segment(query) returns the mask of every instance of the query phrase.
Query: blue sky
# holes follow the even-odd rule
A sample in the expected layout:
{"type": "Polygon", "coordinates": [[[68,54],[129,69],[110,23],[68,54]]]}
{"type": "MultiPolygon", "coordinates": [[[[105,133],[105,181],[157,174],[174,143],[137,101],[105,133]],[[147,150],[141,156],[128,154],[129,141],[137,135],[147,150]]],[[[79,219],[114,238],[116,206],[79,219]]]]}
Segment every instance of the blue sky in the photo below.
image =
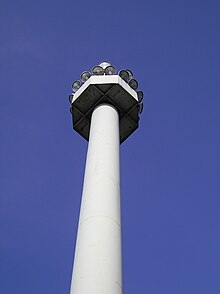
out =
{"type": "Polygon", "coordinates": [[[86,141],[73,131],[68,98],[73,80],[77,79],[83,70],[89,70],[102,60],[108,60],[119,69],[130,68],[139,82],[140,89],[144,91],[144,108],[139,128],[121,147],[121,174],[123,241],[124,294],[164,294],[220,294],[220,181],[220,138],[219,134],[220,116],[220,72],[219,68],[220,36],[219,0],[202,1],[190,0],[110,1],[18,1],[12,0],[0,2],[0,135],[0,294],[64,294],[69,292],[76,233],[87,145],[86,141]]]}

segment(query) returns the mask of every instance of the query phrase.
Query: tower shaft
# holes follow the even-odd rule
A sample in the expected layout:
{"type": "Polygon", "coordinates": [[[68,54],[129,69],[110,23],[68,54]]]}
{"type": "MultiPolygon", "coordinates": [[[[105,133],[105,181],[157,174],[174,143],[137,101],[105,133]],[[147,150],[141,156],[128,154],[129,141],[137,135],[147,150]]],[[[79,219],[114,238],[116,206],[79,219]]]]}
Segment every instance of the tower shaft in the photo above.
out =
{"type": "Polygon", "coordinates": [[[76,245],[71,287],[70,294],[122,294],[122,269],[121,246],[121,221],[120,186],[119,139],[119,116],[117,111],[114,107],[107,104],[101,104],[93,111],[91,123],[85,173],[81,206],[76,245]]]}

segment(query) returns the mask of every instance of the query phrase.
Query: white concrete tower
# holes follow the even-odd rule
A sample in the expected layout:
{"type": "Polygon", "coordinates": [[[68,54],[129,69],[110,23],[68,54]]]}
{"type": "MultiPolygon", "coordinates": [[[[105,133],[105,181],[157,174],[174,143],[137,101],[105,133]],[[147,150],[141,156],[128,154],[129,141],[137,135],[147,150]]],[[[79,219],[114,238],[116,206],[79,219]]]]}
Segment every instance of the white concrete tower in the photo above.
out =
{"type": "Polygon", "coordinates": [[[81,81],[75,81],[72,87],[75,94],[70,94],[71,110],[73,121],[73,128],[86,139],[89,141],[88,148],[78,229],[70,294],[123,294],[122,275],[121,226],[120,173],[120,166],[119,153],[120,145],[138,126],[139,114],[142,110],[143,106],[141,102],[144,94],[140,91],[136,92],[137,85],[137,81],[132,78],[132,73],[127,70],[121,70],[117,76],[115,68],[105,61],[98,66],[94,67],[92,71],[93,75],[88,72],[84,72],[81,76],[81,81]]]}

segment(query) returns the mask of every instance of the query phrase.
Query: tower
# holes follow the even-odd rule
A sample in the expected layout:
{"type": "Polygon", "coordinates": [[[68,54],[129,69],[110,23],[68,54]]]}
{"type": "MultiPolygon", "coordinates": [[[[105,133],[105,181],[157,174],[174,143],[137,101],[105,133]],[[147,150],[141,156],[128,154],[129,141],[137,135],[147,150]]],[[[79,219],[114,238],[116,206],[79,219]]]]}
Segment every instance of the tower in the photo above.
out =
{"type": "Polygon", "coordinates": [[[138,127],[139,115],[143,109],[142,101],[143,97],[143,91],[135,91],[138,87],[138,83],[133,77],[131,70],[121,70],[117,75],[115,67],[106,62],[103,62],[92,69],[92,74],[87,71],[83,72],[80,79],[74,82],[72,86],[73,94],[69,95],[73,124],[73,128],[89,142],[88,147],[81,205],[77,236],[70,294],[122,294],[122,263],[121,240],[121,210],[120,187],[120,165],[119,154],[120,144],[126,140],[138,127]]]}

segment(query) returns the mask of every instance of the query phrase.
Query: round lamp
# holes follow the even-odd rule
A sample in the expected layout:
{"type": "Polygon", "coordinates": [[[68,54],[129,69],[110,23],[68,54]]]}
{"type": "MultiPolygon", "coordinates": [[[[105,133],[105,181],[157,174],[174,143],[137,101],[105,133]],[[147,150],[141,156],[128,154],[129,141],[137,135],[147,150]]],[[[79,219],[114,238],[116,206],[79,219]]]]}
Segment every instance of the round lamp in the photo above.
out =
{"type": "Polygon", "coordinates": [[[141,114],[143,110],[143,103],[140,103],[139,106],[139,114],[141,114]]]}
{"type": "Polygon", "coordinates": [[[104,73],[104,69],[100,66],[99,65],[94,67],[93,66],[92,73],[95,75],[103,75],[104,73]]]}
{"type": "Polygon", "coordinates": [[[100,63],[99,66],[100,66],[104,69],[112,64],[108,63],[110,62],[104,61],[100,63]]]}
{"type": "Polygon", "coordinates": [[[78,80],[77,80],[73,82],[72,87],[73,92],[75,92],[80,88],[81,84],[82,83],[78,80]]]}
{"type": "Polygon", "coordinates": [[[133,79],[132,78],[129,82],[130,87],[134,90],[136,90],[138,88],[138,84],[137,80],[133,79]]]}
{"type": "Polygon", "coordinates": [[[137,93],[138,99],[139,104],[143,99],[143,92],[142,91],[138,91],[137,93]]]}
{"type": "Polygon", "coordinates": [[[69,102],[72,103],[74,95],[75,94],[70,94],[69,97],[69,102]]]}
{"type": "Polygon", "coordinates": [[[127,70],[120,70],[119,75],[125,82],[128,82],[129,78],[129,72],[128,74],[127,70]]]}
{"type": "Polygon", "coordinates": [[[108,75],[115,75],[116,73],[116,68],[115,67],[110,65],[111,66],[107,66],[105,69],[105,74],[108,75]]]}
{"type": "Polygon", "coordinates": [[[81,75],[81,77],[80,78],[83,83],[85,82],[90,78],[91,74],[89,71],[84,71],[81,75]]]}
{"type": "Polygon", "coordinates": [[[129,76],[128,80],[131,80],[133,78],[133,74],[131,70],[127,69],[125,70],[127,71],[129,76]]]}

